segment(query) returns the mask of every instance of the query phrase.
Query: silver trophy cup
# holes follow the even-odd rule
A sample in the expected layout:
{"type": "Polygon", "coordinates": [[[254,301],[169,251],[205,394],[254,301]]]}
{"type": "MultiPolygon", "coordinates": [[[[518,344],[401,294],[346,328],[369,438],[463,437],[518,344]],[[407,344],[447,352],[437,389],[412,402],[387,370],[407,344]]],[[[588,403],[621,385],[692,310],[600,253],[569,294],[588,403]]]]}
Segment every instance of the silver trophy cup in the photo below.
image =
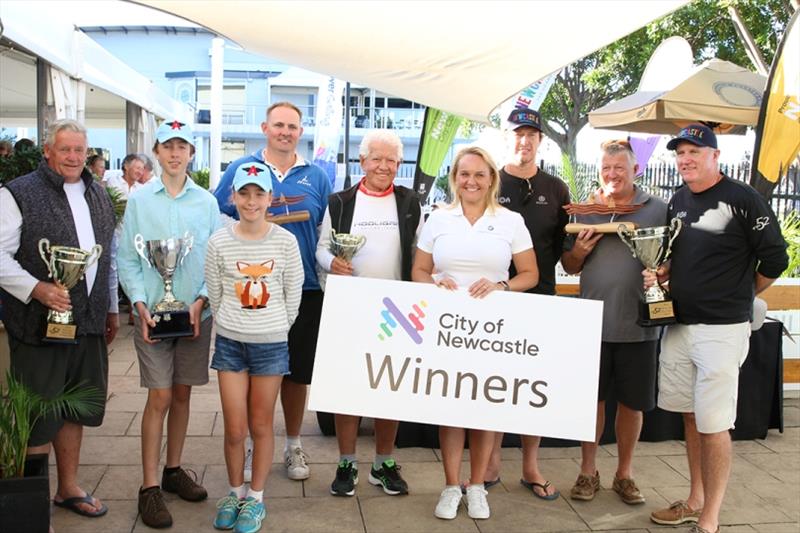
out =
{"type": "MultiPolygon", "coordinates": [[[[644,267],[654,273],[669,258],[673,241],[680,232],[682,225],[680,220],[676,218],[671,221],[669,226],[652,227],[630,230],[621,224],[617,231],[618,235],[644,267]]],[[[649,288],[644,294],[644,301],[640,311],[638,324],[642,326],[654,326],[667,324],[676,322],[672,302],[664,288],[656,284],[649,288]]]]}
{"type": "MultiPolygon", "coordinates": [[[[39,252],[48,269],[49,277],[53,279],[55,284],[62,288],[67,292],[76,286],[90,266],[96,262],[102,253],[103,247],[97,243],[89,252],[79,248],[63,246],[51,246],[50,241],[43,237],[39,242],[39,252]]],[[[44,341],[74,343],[77,327],[71,310],[61,312],[51,309],[47,316],[47,328],[44,341]]]]}
{"type": "Polygon", "coordinates": [[[134,243],[136,251],[146,262],[150,268],[154,268],[163,280],[164,286],[164,296],[160,302],[156,303],[150,313],[157,325],[150,334],[150,338],[160,338],[184,336],[192,335],[188,314],[188,304],[176,299],[172,290],[174,273],[181,265],[193,246],[193,237],[187,232],[182,239],[174,238],[158,240],[145,240],[141,234],[135,234],[134,243]],[[169,325],[163,324],[170,321],[177,322],[169,325]]]}
{"type": "Polygon", "coordinates": [[[331,238],[329,250],[335,256],[345,260],[351,262],[356,253],[363,247],[366,242],[366,237],[362,235],[339,233],[332,229],[331,232],[331,238]]]}

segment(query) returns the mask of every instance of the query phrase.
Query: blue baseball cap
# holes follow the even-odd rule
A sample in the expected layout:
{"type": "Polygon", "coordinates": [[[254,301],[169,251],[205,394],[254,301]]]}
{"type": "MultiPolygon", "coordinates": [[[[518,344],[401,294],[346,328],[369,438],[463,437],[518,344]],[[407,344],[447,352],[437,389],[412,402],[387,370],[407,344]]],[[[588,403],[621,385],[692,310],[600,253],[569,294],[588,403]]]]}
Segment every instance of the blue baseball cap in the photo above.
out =
{"type": "Polygon", "coordinates": [[[718,146],[716,136],[711,128],[701,124],[691,124],[681,130],[677,136],[669,141],[667,145],[667,150],[675,150],[680,142],[688,142],[698,146],[715,148],[716,150],[718,146]]]}
{"type": "Polygon", "coordinates": [[[525,126],[532,127],[539,131],[542,131],[541,124],[541,117],[538,111],[527,108],[515,108],[509,115],[507,119],[507,128],[511,130],[515,130],[520,127],[525,126]]]}
{"type": "Polygon", "coordinates": [[[164,121],[158,128],[156,132],[157,141],[162,144],[172,139],[177,138],[185,141],[194,147],[194,140],[193,133],[189,125],[178,120],[164,121]]]}
{"type": "Polygon", "coordinates": [[[266,192],[273,191],[271,174],[269,170],[264,164],[257,162],[242,163],[236,170],[233,179],[233,189],[237,191],[249,184],[256,185],[266,192]]]}

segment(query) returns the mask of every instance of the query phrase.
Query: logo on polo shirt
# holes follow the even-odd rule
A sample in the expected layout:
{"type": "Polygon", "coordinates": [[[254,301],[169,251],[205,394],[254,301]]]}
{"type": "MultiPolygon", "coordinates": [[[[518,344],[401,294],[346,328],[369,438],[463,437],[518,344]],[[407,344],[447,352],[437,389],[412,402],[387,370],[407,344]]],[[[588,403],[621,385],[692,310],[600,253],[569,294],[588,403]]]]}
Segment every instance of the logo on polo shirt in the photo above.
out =
{"type": "Polygon", "coordinates": [[[498,200],[501,205],[509,203],[511,203],[511,198],[506,196],[500,196],[498,200]]]}
{"type": "Polygon", "coordinates": [[[548,205],[548,203],[545,196],[543,195],[539,195],[536,202],[537,205],[548,205]]]}
{"type": "Polygon", "coordinates": [[[300,184],[311,187],[312,185],[308,179],[307,176],[303,176],[302,178],[297,181],[297,184],[300,184]]]}

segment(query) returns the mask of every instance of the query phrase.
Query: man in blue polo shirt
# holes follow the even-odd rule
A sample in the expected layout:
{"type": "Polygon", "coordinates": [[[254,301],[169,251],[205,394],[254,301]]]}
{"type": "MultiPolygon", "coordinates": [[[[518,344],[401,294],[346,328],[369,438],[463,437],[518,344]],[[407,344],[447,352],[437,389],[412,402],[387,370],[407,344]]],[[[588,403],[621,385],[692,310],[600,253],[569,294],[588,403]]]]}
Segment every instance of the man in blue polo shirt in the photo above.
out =
{"type": "Polygon", "coordinates": [[[305,406],[308,385],[311,381],[322,303],[322,292],[317,278],[315,253],[318,239],[318,229],[326,209],[331,186],[328,176],[321,168],[303,159],[295,150],[303,132],[301,111],[291,102],[279,102],[269,106],[262,129],[267,141],[267,147],[230,163],[215,191],[221,213],[238,219],[235,207],[230,201],[234,170],[244,163],[259,162],[265,164],[271,171],[274,200],[270,212],[274,219],[297,238],[305,274],[301,303],[298,316],[289,333],[290,373],[284,379],[280,390],[286,426],[286,438],[284,456],[288,477],[294,480],[305,480],[310,474],[306,455],[301,448],[300,432],[305,406]]]}

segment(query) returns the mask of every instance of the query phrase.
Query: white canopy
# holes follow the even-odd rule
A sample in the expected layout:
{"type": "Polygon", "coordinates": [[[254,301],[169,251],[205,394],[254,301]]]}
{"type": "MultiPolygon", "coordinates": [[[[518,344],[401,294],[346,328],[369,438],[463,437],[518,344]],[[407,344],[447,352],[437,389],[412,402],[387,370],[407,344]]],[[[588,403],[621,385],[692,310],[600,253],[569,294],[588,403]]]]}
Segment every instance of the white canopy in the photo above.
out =
{"type": "Polygon", "coordinates": [[[3,37],[30,51],[73,79],[105,90],[137,105],[161,118],[176,118],[192,123],[192,111],[188,106],[170,97],[155,86],[152,82],[119,59],[75,27],[70,17],[71,5],[67,2],[28,2],[16,0],[3,0],[0,15],[3,26],[3,37]]]}
{"type": "Polygon", "coordinates": [[[528,85],[689,2],[686,0],[650,0],[638,3],[626,0],[461,1],[283,1],[255,2],[243,0],[215,1],[139,0],[145,4],[196,22],[256,53],[431,106],[475,120],[486,121],[493,109],[528,85]]]}

